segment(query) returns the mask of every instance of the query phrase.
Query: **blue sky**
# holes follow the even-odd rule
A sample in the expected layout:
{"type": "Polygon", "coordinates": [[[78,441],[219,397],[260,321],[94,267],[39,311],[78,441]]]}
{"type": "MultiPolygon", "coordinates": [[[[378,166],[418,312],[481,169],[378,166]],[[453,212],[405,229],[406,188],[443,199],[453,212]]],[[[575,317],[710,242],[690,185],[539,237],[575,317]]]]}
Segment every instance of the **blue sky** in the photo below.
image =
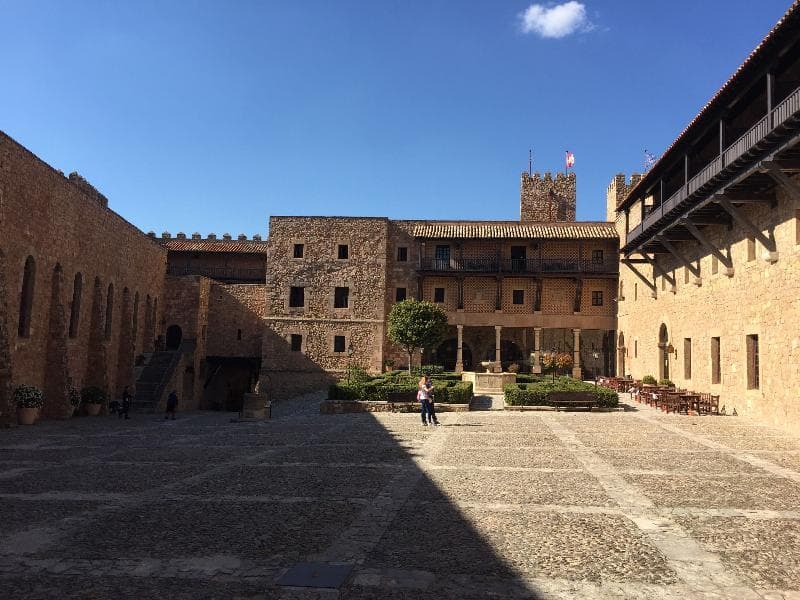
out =
{"type": "Polygon", "coordinates": [[[789,0],[674,0],[667,2],[588,0],[544,4],[509,0],[389,0],[112,2],[0,1],[0,128],[59,170],[79,172],[109,197],[111,207],[143,230],[265,234],[269,214],[389,216],[399,218],[518,219],[519,175],[527,166],[529,146],[534,148],[534,170],[562,170],[565,148],[576,154],[579,220],[604,219],[606,187],[614,173],[641,170],[645,148],[658,156],[789,7],[789,0]]]}

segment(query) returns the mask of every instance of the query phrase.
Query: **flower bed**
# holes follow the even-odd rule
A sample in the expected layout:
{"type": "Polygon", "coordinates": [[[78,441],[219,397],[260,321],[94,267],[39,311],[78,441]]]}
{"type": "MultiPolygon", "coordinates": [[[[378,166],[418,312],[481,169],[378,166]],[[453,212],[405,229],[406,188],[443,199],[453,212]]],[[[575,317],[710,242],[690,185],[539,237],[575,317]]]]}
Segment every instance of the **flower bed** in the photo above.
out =
{"type": "Polygon", "coordinates": [[[606,408],[618,407],[618,393],[612,390],[570,378],[562,377],[553,382],[549,381],[544,381],[536,383],[524,383],[510,384],[504,387],[506,405],[515,406],[550,406],[554,403],[548,399],[551,394],[558,394],[563,398],[563,393],[576,392],[583,394],[590,393],[594,398],[596,406],[606,408]]]}

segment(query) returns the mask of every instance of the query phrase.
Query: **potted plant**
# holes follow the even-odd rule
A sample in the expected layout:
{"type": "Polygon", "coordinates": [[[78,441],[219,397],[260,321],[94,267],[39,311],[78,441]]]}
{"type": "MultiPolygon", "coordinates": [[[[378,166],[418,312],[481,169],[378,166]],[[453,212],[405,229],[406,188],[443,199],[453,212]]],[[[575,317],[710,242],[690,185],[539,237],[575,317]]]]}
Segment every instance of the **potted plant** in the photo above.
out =
{"type": "Polygon", "coordinates": [[[78,412],[81,402],[81,394],[78,389],[72,386],[69,386],[67,394],[70,405],[72,407],[73,415],[78,412]]]}
{"type": "Polygon", "coordinates": [[[97,387],[92,386],[84,388],[81,392],[81,400],[86,406],[87,413],[91,416],[98,415],[102,406],[107,402],[107,395],[103,390],[97,387]]]}
{"type": "Polygon", "coordinates": [[[30,425],[34,424],[44,403],[44,397],[42,392],[34,386],[20,385],[14,390],[14,399],[18,408],[18,423],[25,425],[30,425]]]}

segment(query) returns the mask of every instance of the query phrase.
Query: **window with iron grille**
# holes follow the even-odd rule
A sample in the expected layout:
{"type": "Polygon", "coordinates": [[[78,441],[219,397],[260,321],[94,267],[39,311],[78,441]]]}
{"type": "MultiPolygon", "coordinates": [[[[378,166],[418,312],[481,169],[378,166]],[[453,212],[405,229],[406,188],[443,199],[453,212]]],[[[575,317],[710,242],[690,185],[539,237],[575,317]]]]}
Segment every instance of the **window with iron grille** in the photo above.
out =
{"type": "Polygon", "coordinates": [[[408,248],[406,247],[398,247],[397,250],[397,261],[400,262],[407,262],[408,258],[408,248]]]}
{"type": "Polygon", "coordinates": [[[445,300],[445,288],[438,287],[434,289],[434,302],[437,303],[443,303],[445,300]]]}
{"type": "Polygon", "coordinates": [[[340,309],[349,307],[349,287],[335,287],[334,300],[334,308],[340,309]]]}
{"type": "Polygon", "coordinates": [[[602,264],[604,260],[604,256],[602,248],[598,250],[593,250],[592,253],[592,263],[595,264],[602,264]]]}
{"type": "Polygon", "coordinates": [[[334,338],[334,353],[341,353],[345,352],[345,336],[341,335],[335,335],[334,338]]]}
{"type": "Polygon", "coordinates": [[[512,303],[515,305],[524,305],[524,290],[518,290],[514,289],[512,293],[512,303]]]}
{"type": "Polygon", "coordinates": [[[294,308],[305,307],[304,294],[304,287],[290,287],[289,307],[294,308]]]}
{"type": "Polygon", "coordinates": [[[603,292],[601,291],[592,291],[592,306],[603,306],[603,292]]]}
{"type": "Polygon", "coordinates": [[[338,244],[338,250],[337,257],[341,260],[345,260],[349,258],[349,246],[346,244],[338,244]]]}
{"type": "Polygon", "coordinates": [[[692,375],[692,367],[691,363],[692,355],[692,342],[691,338],[684,338],[683,350],[684,374],[684,379],[691,379],[692,375]]]}
{"type": "Polygon", "coordinates": [[[759,342],[758,335],[748,335],[746,340],[747,344],[747,369],[748,389],[758,389],[760,385],[759,370],[759,342]]]}
{"type": "Polygon", "coordinates": [[[711,337],[711,361],[712,365],[711,372],[711,384],[719,384],[721,381],[720,356],[720,337],[711,337]]]}
{"type": "Polygon", "coordinates": [[[300,243],[295,243],[293,249],[293,258],[298,259],[300,259],[304,257],[304,244],[300,243]]]}
{"type": "Polygon", "coordinates": [[[291,351],[296,352],[302,352],[302,335],[298,334],[291,334],[290,339],[290,343],[291,351]]]}
{"type": "Polygon", "coordinates": [[[403,288],[396,288],[396,299],[395,297],[396,302],[400,302],[406,300],[407,296],[407,288],[401,287],[403,288]]]}

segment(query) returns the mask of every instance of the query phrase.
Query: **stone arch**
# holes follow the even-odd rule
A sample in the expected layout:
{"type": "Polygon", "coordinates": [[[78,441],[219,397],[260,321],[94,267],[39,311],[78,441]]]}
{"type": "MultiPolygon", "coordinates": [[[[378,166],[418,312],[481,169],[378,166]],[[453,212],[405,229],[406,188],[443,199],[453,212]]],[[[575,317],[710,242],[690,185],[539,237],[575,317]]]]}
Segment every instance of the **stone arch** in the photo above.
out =
{"type": "MultiPolygon", "coordinates": [[[[457,338],[453,337],[446,340],[441,343],[433,353],[432,358],[433,363],[442,366],[449,371],[455,370],[457,354],[457,338]]],[[[462,342],[462,360],[465,372],[473,369],[473,362],[472,351],[468,344],[462,342]]]]}
{"type": "Polygon", "coordinates": [[[620,332],[618,336],[618,376],[624,377],[626,373],[625,364],[626,351],[624,333],[620,332]]]}
{"type": "Polygon", "coordinates": [[[12,384],[12,367],[9,338],[6,269],[6,256],[0,249],[0,424],[11,424],[16,423],[16,411],[13,405],[12,384]]]}
{"type": "Polygon", "coordinates": [[[659,326],[658,341],[658,346],[659,364],[658,366],[659,380],[670,378],[670,355],[668,351],[669,341],[669,335],[667,326],[663,323],[659,326]]]}
{"type": "Polygon", "coordinates": [[[73,287],[72,300],[70,310],[69,337],[72,338],[77,338],[79,329],[82,295],[83,277],[81,273],[77,272],[74,277],[73,282],[73,287]]]}
{"type": "Polygon", "coordinates": [[[90,319],[89,342],[88,346],[86,374],[84,381],[86,386],[93,386],[108,391],[108,381],[106,347],[104,343],[104,306],[101,281],[97,276],[94,281],[92,297],[92,303],[90,319]]]}
{"type": "Polygon", "coordinates": [[[119,396],[126,386],[130,386],[134,383],[133,378],[135,357],[134,338],[135,331],[133,325],[132,307],[130,291],[128,287],[124,287],[122,294],[122,298],[120,318],[120,329],[117,362],[116,391],[119,396]]]}
{"type": "Polygon", "coordinates": [[[166,333],[166,350],[177,350],[180,346],[182,338],[182,330],[180,326],[175,323],[167,328],[166,333]]]}
{"type": "Polygon", "coordinates": [[[45,356],[45,373],[43,389],[46,399],[43,411],[44,416],[59,418],[67,418],[72,414],[72,409],[69,403],[68,390],[71,383],[68,366],[66,310],[63,291],[64,287],[64,276],[62,266],[57,263],[53,268],[47,338],[45,356]]]}
{"type": "Polygon", "coordinates": [[[113,321],[114,299],[114,288],[113,283],[109,283],[107,290],[106,303],[104,333],[104,337],[107,341],[111,339],[113,331],[113,321]]]}
{"type": "Polygon", "coordinates": [[[30,336],[31,330],[33,304],[35,289],[36,263],[35,259],[29,255],[26,260],[24,266],[19,308],[18,337],[26,338],[30,336]]]}

